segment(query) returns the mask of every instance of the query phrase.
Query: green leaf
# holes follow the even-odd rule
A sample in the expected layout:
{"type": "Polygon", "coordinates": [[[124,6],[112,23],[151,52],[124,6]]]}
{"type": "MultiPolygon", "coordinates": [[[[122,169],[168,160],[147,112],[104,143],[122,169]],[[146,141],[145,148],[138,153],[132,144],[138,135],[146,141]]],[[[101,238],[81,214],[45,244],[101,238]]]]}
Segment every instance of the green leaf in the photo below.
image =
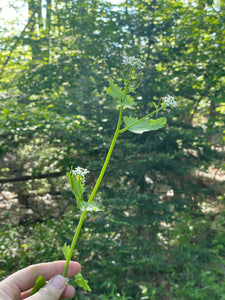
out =
{"type": "Polygon", "coordinates": [[[81,204],[84,200],[83,199],[83,192],[85,191],[85,187],[83,182],[80,180],[75,179],[73,174],[72,174],[68,172],[67,171],[66,175],[69,181],[71,188],[72,191],[76,199],[77,203],[77,207],[80,208],[81,204]]]}
{"type": "Polygon", "coordinates": [[[154,102],[151,103],[154,105],[154,106],[156,110],[158,109],[158,105],[154,102]]]}
{"type": "Polygon", "coordinates": [[[157,130],[165,126],[166,124],[166,118],[160,118],[155,120],[153,119],[148,119],[148,118],[138,121],[138,118],[128,117],[125,116],[123,119],[125,123],[125,124],[129,131],[134,133],[141,134],[144,132],[155,130],[157,130]],[[136,123],[133,125],[131,124],[136,123]]]}
{"type": "Polygon", "coordinates": [[[70,172],[66,172],[66,175],[69,181],[72,191],[73,191],[74,187],[74,186],[73,182],[75,181],[71,180],[75,178],[73,176],[70,172]]]}
{"type": "Polygon", "coordinates": [[[85,280],[82,275],[83,274],[79,273],[73,277],[75,277],[75,283],[80,287],[87,291],[91,292],[91,289],[88,284],[88,280],[85,280]]]}
{"type": "Polygon", "coordinates": [[[104,210],[100,208],[97,204],[90,202],[83,202],[81,203],[80,204],[79,210],[80,208],[81,210],[82,211],[102,211],[104,210]]]}
{"type": "Polygon", "coordinates": [[[35,285],[31,292],[31,296],[32,295],[38,292],[41,288],[45,286],[46,282],[42,275],[40,275],[37,279],[35,283],[35,285]]]}
{"type": "Polygon", "coordinates": [[[136,104],[133,99],[130,95],[127,95],[124,101],[122,101],[123,97],[118,100],[117,102],[121,104],[126,107],[131,107],[135,105],[136,105],[136,104]]]}
{"type": "Polygon", "coordinates": [[[113,81],[111,77],[109,80],[110,87],[106,90],[108,94],[112,96],[113,98],[117,99],[117,102],[125,107],[131,107],[135,105],[135,103],[131,96],[127,94],[125,98],[125,91],[122,91],[121,87],[120,89],[115,83],[114,85],[113,81]]]}
{"type": "Polygon", "coordinates": [[[75,180],[73,177],[73,188],[74,186],[73,192],[75,196],[78,201],[83,201],[83,195],[84,189],[85,191],[84,184],[79,180],[75,180]]]}
{"type": "Polygon", "coordinates": [[[3,115],[4,113],[7,117],[9,114],[10,110],[5,108],[3,108],[3,115]]]}
{"type": "Polygon", "coordinates": [[[109,95],[118,100],[121,100],[122,98],[122,92],[120,87],[119,89],[115,83],[114,85],[112,78],[110,78],[109,81],[110,86],[106,91],[109,95]]]}
{"type": "Polygon", "coordinates": [[[62,249],[65,259],[67,259],[69,256],[71,247],[69,247],[71,246],[66,244],[68,243],[65,243],[62,249]]]}

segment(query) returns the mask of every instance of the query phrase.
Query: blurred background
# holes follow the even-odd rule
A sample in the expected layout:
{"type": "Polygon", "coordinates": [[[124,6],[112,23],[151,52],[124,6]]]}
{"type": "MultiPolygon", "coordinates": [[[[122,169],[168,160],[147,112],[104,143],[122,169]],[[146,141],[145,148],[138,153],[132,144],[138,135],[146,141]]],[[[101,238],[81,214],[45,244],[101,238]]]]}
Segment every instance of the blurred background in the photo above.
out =
{"type": "Polygon", "coordinates": [[[210,299],[225,299],[225,161],[224,157],[225,125],[225,0],[135,0],[121,1],[79,0],[5,0],[0,3],[0,222],[0,278],[33,263],[63,259],[61,248],[65,242],[70,243],[79,218],[79,213],[65,175],[70,168],[80,166],[89,170],[86,193],[87,197],[96,181],[115,129],[118,112],[112,99],[106,92],[109,76],[120,84],[123,70],[122,61],[124,55],[139,57],[144,63],[143,80],[134,97],[138,104],[126,114],[141,117],[153,110],[152,101],[157,101],[168,93],[178,101],[178,108],[161,112],[158,116],[167,118],[168,125],[159,131],[137,135],[127,132],[120,136],[95,201],[104,207],[104,212],[88,213],[73,259],[82,263],[82,272],[92,288],[91,294],[77,288],[75,300],[92,299],[108,300],[119,299],[210,299]]]}

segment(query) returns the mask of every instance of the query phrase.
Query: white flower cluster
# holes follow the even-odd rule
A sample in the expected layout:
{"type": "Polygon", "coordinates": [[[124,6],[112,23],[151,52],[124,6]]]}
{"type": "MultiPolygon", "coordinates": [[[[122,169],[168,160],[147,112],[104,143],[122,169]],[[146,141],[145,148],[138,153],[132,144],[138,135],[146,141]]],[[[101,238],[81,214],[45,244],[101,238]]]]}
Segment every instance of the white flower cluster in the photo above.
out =
{"type": "Polygon", "coordinates": [[[143,68],[143,64],[139,58],[136,58],[133,56],[129,57],[123,57],[123,64],[129,66],[134,67],[138,69],[142,69],[143,68]]]}
{"type": "Polygon", "coordinates": [[[88,170],[78,166],[78,167],[71,171],[74,176],[78,176],[77,175],[82,177],[83,181],[85,181],[85,175],[89,173],[89,172],[88,170]]]}
{"type": "Polygon", "coordinates": [[[177,103],[175,99],[173,99],[175,98],[169,95],[166,95],[166,96],[162,98],[163,102],[167,105],[165,106],[169,106],[176,107],[177,105],[177,103]]]}

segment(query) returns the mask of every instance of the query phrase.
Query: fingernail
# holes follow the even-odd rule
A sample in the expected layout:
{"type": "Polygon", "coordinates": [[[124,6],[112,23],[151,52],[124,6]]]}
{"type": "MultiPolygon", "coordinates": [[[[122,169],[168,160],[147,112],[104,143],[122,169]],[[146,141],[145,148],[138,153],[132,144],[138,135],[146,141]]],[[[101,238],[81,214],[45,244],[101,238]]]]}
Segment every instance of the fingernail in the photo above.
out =
{"type": "Polygon", "coordinates": [[[60,290],[61,289],[65,286],[65,280],[63,276],[61,275],[57,275],[53,277],[49,280],[49,284],[50,282],[52,286],[53,285],[56,288],[60,290]]]}

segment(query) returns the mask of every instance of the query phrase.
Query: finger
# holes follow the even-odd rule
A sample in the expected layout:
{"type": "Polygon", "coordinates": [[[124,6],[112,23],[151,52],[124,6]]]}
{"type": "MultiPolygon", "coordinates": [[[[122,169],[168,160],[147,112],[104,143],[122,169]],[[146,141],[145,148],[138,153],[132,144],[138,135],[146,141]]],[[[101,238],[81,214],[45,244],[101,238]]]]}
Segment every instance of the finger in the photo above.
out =
{"type": "MultiPolygon", "coordinates": [[[[75,291],[74,287],[68,284],[67,284],[63,293],[61,296],[62,299],[71,298],[74,296],[75,292],[75,291]]],[[[22,293],[21,298],[21,299],[25,299],[29,297],[32,291],[32,289],[31,289],[27,291],[22,293]]],[[[0,298],[1,300],[1,296],[0,298]]]]}
{"type": "Polygon", "coordinates": [[[60,299],[61,296],[64,291],[66,284],[65,278],[61,275],[56,275],[50,279],[48,283],[35,294],[27,298],[27,299],[32,300],[56,300],[60,299]]]}
{"type": "MultiPolygon", "coordinates": [[[[13,274],[7,278],[3,281],[6,285],[15,287],[13,294],[14,296],[15,292],[21,291],[20,292],[26,291],[33,287],[35,283],[38,276],[41,275],[46,279],[44,280],[48,280],[55,275],[60,274],[62,274],[63,270],[64,267],[66,262],[64,261],[55,261],[57,262],[44,263],[33,265],[28,267],[13,274]]],[[[74,262],[70,262],[69,267],[67,272],[67,276],[69,277],[79,273],[81,268],[79,263],[74,262]]],[[[8,292],[12,293],[11,291],[8,292]]]]}
{"type": "Polygon", "coordinates": [[[32,291],[32,289],[30,289],[26,291],[21,293],[21,300],[22,300],[30,296],[32,291]]]}
{"type": "Polygon", "coordinates": [[[70,298],[69,299],[73,297],[75,293],[75,291],[74,287],[70,285],[66,285],[66,287],[61,297],[62,299],[66,299],[70,298]]]}

